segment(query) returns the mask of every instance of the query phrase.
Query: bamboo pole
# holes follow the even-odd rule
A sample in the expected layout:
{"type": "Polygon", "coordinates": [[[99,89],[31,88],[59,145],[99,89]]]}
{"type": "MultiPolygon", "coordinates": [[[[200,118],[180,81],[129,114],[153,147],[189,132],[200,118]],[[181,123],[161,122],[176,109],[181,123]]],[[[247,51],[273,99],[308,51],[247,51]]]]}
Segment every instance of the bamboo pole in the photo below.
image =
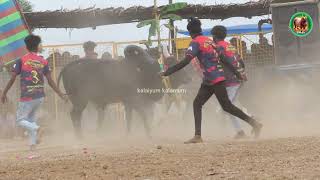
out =
{"type": "Polygon", "coordinates": [[[179,62],[179,51],[177,50],[179,50],[176,44],[177,44],[177,38],[178,40],[177,35],[177,30],[178,29],[174,28],[174,38],[175,46],[176,58],[179,62]]]}
{"type": "MultiPolygon", "coordinates": [[[[56,59],[55,54],[55,50],[53,47],[52,51],[53,51],[52,55],[53,53],[53,76],[54,80],[57,80],[56,71],[56,59]]],[[[58,120],[58,100],[57,95],[58,94],[54,93],[54,97],[55,109],[55,122],[59,121],[58,120]]]]}
{"type": "MultiPolygon", "coordinates": [[[[176,44],[174,40],[175,40],[175,34],[174,21],[172,20],[170,20],[170,24],[171,28],[172,28],[174,29],[170,29],[169,38],[171,41],[168,43],[171,44],[172,53],[175,54],[177,54],[176,44]]],[[[172,4],[173,2],[173,0],[169,0],[169,4],[172,4]]]]}
{"type": "Polygon", "coordinates": [[[118,57],[118,46],[117,48],[118,44],[115,42],[113,42],[112,45],[112,57],[114,58],[118,57]]]}
{"type": "Polygon", "coordinates": [[[237,42],[237,49],[239,55],[241,50],[240,47],[239,38],[238,37],[236,38],[237,42]]]}
{"type": "MultiPolygon", "coordinates": [[[[158,51],[160,55],[160,57],[158,61],[158,62],[160,65],[161,71],[165,71],[164,66],[164,59],[161,47],[161,43],[160,26],[160,14],[158,12],[157,0],[154,0],[154,12],[155,18],[157,22],[158,26],[157,27],[157,39],[158,47],[158,51]]],[[[166,88],[171,88],[171,85],[169,77],[163,77],[162,80],[166,88]]]]}
{"type": "MultiPolygon", "coordinates": [[[[164,59],[161,47],[161,42],[160,25],[160,14],[158,12],[157,0],[154,0],[154,15],[156,20],[157,26],[156,28],[157,36],[158,52],[160,56],[158,60],[158,62],[160,66],[161,71],[163,72],[165,71],[164,66],[164,59]]],[[[170,88],[171,86],[169,79],[169,77],[162,77],[162,81],[165,87],[166,88],[170,88]]],[[[165,97],[165,103],[168,107],[171,103],[170,102],[170,97],[169,100],[168,99],[167,101],[165,97]]]]}
{"type": "Polygon", "coordinates": [[[242,40],[242,35],[239,36],[240,38],[239,42],[240,40],[240,56],[243,60],[243,53],[242,40]]]}

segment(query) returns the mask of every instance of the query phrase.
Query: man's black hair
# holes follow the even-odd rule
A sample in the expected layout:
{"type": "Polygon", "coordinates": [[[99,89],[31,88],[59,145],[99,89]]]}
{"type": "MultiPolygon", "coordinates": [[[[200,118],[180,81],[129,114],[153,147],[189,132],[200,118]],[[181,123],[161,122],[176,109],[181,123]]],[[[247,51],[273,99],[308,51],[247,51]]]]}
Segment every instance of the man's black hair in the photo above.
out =
{"type": "Polygon", "coordinates": [[[187,30],[188,30],[190,34],[200,34],[202,33],[201,22],[199,19],[192,17],[191,16],[188,20],[187,30]]]}
{"type": "Polygon", "coordinates": [[[97,45],[96,43],[92,41],[87,41],[89,42],[85,42],[83,45],[83,48],[86,50],[93,51],[97,45]]]}
{"type": "Polygon", "coordinates": [[[226,38],[227,34],[227,30],[225,26],[217,25],[219,26],[214,26],[211,31],[211,33],[214,37],[215,38],[220,40],[224,40],[226,38]]]}
{"type": "Polygon", "coordinates": [[[28,35],[24,40],[24,41],[26,45],[27,50],[31,52],[37,52],[38,50],[39,44],[41,43],[41,39],[40,36],[32,35],[28,35]]]}

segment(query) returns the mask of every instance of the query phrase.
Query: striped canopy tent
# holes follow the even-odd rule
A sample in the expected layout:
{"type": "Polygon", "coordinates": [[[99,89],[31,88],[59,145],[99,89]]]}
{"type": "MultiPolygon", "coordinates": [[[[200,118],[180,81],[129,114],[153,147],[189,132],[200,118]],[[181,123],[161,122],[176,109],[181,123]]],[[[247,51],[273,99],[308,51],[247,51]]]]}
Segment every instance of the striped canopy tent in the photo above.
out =
{"type": "Polygon", "coordinates": [[[25,48],[24,38],[30,34],[27,26],[21,13],[19,5],[15,0],[0,0],[0,63],[8,63],[13,61],[19,58],[27,53],[26,46],[25,48]]]}

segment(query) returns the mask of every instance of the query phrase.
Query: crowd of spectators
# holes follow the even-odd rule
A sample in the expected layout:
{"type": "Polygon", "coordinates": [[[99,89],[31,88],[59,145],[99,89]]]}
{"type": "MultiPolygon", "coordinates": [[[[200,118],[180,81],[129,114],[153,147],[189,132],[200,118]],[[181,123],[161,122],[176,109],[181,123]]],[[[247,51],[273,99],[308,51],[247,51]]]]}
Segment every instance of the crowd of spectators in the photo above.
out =
{"type": "MultiPolygon", "coordinates": [[[[241,50],[239,53],[242,54],[244,60],[248,63],[258,65],[264,65],[268,64],[273,63],[273,46],[274,45],[269,44],[268,39],[261,34],[259,36],[259,42],[257,43],[253,43],[249,51],[246,42],[242,40],[240,45],[240,42],[238,42],[237,38],[232,38],[230,41],[231,44],[238,49],[241,50]],[[241,46],[241,47],[238,46],[242,45],[241,46]]],[[[273,44],[273,40],[272,43],[273,44]]]]}

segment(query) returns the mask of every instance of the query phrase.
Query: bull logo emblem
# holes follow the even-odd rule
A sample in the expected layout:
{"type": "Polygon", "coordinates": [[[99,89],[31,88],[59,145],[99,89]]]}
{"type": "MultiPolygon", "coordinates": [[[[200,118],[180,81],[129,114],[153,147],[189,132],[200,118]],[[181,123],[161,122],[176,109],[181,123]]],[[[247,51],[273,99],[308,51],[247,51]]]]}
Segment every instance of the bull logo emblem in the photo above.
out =
{"type": "Polygon", "coordinates": [[[307,17],[296,17],[294,20],[294,31],[298,33],[306,33],[308,30],[308,26],[307,17]]]}
{"type": "Polygon", "coordinates": [[[313,27],[313,23],[312,19],[310,15],[304,12],[299,12],[295,14],[294,14],[291,18],[289,26],[293,34],[300,37],[306,36],[311,32],[313,27]]]}

